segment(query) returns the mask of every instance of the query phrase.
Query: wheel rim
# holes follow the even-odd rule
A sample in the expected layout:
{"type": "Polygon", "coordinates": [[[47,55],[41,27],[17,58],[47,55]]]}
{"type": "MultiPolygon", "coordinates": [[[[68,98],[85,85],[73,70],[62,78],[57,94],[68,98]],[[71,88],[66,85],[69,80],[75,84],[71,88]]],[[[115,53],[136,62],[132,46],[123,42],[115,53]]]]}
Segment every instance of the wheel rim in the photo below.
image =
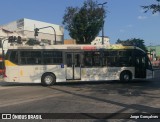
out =
{"type": "Polygon", "coordinates": [[[124,80],[128,81],[130,78],[128,74],[125,74],[124,76],[124,80]]]}
{"type": "Polygon", "coordinates": [[[44,80],[46,84],[51,84],[53,82],[53,78],[50,76],[46,76],[44,80]]]}

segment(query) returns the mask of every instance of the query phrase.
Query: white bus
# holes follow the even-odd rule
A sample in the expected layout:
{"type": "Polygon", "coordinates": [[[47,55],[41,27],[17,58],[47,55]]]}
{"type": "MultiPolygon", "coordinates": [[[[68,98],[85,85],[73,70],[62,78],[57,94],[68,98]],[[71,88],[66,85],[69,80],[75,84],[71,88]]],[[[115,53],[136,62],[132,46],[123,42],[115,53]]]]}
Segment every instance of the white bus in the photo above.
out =
{"type": "Polygon", "coordinates": [[[102,46],[88,45],[52,45],[48,46],[13,46],[9,48],[6,55],[5,64],[5,71],[4,80],[8,82],[24,82],[41,83],[48,86],[53,84],[57,82],[74,81],[92,81],[117,80],[128,81],[133,79],[142,78],[144,79],[153,78],[153,72],[151,63],[147,55],[144,51],[137,47],[132,46],[112,45],[108,46],[100,45],[102,46]]]}

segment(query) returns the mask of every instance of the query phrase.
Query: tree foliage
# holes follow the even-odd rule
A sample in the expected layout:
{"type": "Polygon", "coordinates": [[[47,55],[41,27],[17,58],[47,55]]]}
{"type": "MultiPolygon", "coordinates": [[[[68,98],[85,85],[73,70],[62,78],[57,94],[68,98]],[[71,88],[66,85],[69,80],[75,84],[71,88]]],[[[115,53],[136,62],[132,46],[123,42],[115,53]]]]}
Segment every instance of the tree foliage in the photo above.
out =
{"type": "Polygon", "coordinates": [[[105,16],[106,12],[105,9],[98,5],[97,1],[89,0],[88,0],[84,2],[82,7],[78,8],[79,7],[67,7],[65,11],[65,13],[63,17],[63,23],[65,27],[65,29],[69,31],[69,34],[71,38],[75,39],[77,43],[82,44],[90,44],[92,40],[96,39],[95,38],[99,33],[103,26],[105,16]]]}
{"type": "Polygon", "coordinates": [[[29,45],[33,45],[31,46],[36,45],[40,45],[40,42],[38,40],[32,39],[30,39],[24,44],[29,45]]]}
{"type": "Polygon", "coordinates": [[[146,6],[142,6],[142,7],[145,11],[145,13],[149,11],[150,10],[151,10],[153,14],[159,12],[160,12],[160,3],[159,5],[160,0],[155,0],[159,3],[155,4],[153,4],[146,6]]]}
{"type": "Polygon", "coordinates": [[[123,40],[123,41],[119,39],[117,40],[116,44],[121,44],[127,46],[136,46],[144,50],[144,51],[148,51],[147,50],[145,46],[144,41],[143,39],[139,39],[133,38],[131,39],[123,40]]]}

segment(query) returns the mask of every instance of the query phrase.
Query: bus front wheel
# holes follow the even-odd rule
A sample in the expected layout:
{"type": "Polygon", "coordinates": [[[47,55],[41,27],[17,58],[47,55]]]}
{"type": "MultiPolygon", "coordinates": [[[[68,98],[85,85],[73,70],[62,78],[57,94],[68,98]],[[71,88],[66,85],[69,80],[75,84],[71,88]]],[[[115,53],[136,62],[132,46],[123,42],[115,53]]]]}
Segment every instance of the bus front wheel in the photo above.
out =
{"type": "Polygon", "coordinates": [[[51,86],[56,83],[56,78],[54,74],[50,73],[45,73],[42,77],[41,81],[43,86],[51,86]]]}
{"type": "Polygon", "coordinates": [[[120,75],[120,81],[130,81],[132,79],[132,75],[131,72],[127,71],[123,71],[120,75]]]}

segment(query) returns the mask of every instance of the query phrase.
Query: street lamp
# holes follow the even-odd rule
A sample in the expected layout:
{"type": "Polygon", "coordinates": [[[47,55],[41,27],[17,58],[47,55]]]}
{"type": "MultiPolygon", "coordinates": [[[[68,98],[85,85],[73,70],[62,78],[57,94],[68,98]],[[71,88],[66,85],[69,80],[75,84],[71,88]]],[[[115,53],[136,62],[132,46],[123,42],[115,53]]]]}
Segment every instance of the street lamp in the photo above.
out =
{"type": "MultiPolygon", "coordinates": [[[[104,22],[103,20],[102,31],[102,46],[104,43],[104,22]]],[[[102,9],[104,9],[104,5],[108,3],[107,2],[103,2],[105,3],[99,4],[97,5],[101,5],[102,9]]],[[[104,16],[103,17],[104,19],[104,16]]]]}

